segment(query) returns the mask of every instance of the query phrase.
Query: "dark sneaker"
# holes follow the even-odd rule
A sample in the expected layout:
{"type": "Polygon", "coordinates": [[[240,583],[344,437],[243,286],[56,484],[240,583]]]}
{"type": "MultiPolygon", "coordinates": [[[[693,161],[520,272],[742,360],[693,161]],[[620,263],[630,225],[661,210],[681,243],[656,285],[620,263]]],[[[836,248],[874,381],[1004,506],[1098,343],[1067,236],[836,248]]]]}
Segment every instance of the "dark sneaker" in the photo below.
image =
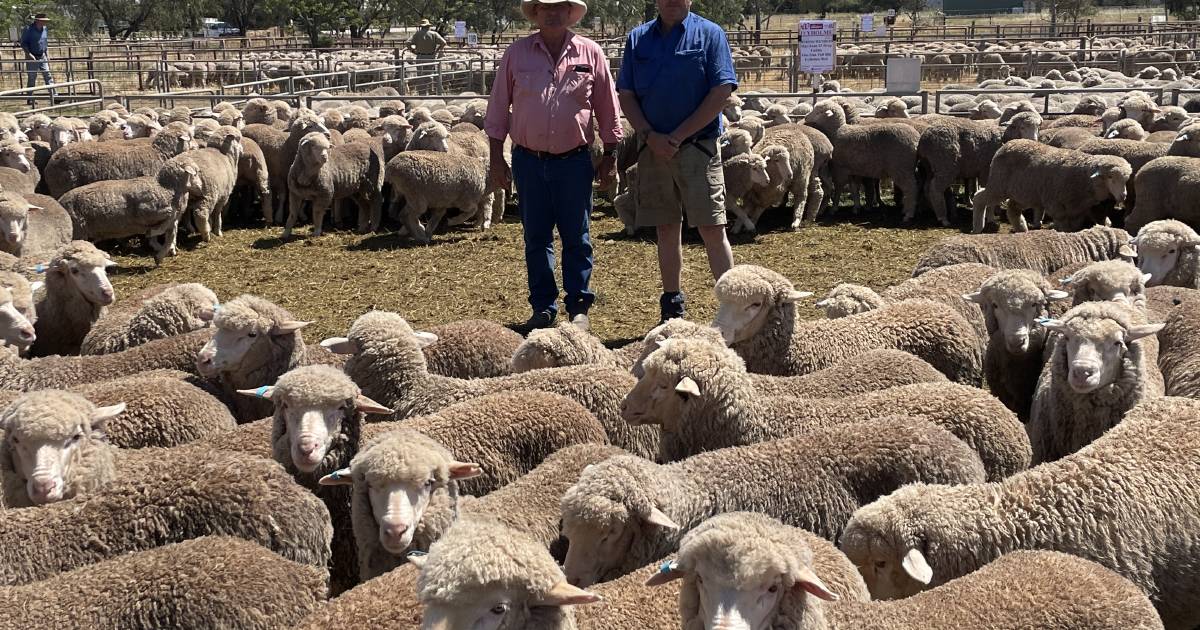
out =
{"type": "Polygon", "coordinates": [[[660,325],[671,319],[682,318],[686,318],[685,297],[682,292],[667,292],[660,295],[660,325]]]}
{"type": "Polygon", "coordinates": [[[529,318],[521,328],[525,335],[533,330],[552,327],[556,316],[555,312],[549,310],[545,310],[536,313],[529,318]]]}

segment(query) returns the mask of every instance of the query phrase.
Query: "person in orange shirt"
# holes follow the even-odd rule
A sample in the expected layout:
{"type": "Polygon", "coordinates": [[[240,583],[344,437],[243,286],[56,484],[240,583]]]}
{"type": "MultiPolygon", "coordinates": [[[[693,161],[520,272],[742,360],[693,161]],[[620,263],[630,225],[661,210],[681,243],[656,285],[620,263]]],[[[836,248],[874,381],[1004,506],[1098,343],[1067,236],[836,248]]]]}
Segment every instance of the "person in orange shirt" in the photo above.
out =
{"type": "Polygon", "coordinates": [[[587,13],[583,0],[522,0],[522,13],[539,28],[537,33],[513,42],[501,58],[489,103],[484,129],[490,140],[490,176],[501,185],[515,183],[523,227],[530,303],[533,313],[523,328],[527,330],[552,326],[558,313],[553,234],[556,228],[562,241],[562,270],[566,310],[572,322],[587,329],[588,313],[595,297],[588,287],[594,263],[589,232],[593,179],[607,185],[615,176],[615,151],[622,134],[617,97],[607,59],[598,44],[569,30],[587,13]],[[593,169],[590,148],[594,118],[605,150],[599,168],[593,169]],[[504,158],[504,140],[511,135],[513,143],[511,172],[504,158]]]}

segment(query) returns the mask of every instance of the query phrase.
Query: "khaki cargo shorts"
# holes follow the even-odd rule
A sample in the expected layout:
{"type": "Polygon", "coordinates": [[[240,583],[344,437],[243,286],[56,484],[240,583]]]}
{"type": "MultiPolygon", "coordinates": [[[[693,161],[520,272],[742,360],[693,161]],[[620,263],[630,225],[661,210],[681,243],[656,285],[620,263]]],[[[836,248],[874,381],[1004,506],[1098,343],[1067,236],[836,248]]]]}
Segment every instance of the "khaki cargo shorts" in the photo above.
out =
{"type": "Polygon", "coordinates": [[[726,221],[723,170],[716,137],[684,144],[669,161],[660,160],[646,147],[641,150],[637,161],[638,185],[635,225],[645,227],[681,223],[685,215],[690,226],[724,225],[726,221]]]}

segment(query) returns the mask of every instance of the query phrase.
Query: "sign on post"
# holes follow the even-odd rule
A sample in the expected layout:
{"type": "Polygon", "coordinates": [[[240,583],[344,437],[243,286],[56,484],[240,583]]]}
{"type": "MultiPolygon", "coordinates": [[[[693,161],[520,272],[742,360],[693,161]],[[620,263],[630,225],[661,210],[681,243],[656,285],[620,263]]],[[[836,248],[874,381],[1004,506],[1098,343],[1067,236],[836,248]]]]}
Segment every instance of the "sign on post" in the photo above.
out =
{"type": "Polygon", "coordinates": [[[871,33],[874,29],[874,14],[861,14],[861,26],[860,30],[865,33],[871,33]]]}
{"type": "Polygon", "coordinates": [[[454,21],[454,36],[459,39],[464,39],[467,35],[467,23],[464,21],[454,21]]]}
{"type": "Polygon", "coordinates": [[[473,47],[479,45],[479,37],[478,33],[474,32],[469,32],[466,37],[466,41],[469,46],[473,47]]]}
{"type": "Polygon", "coordinates": [[[802,20],[798,24],[800,40],[799,50],[800,54],[800,71],[807,73],[825,73],[833,70],[836,60],[836,47],[835,42],[836,22],[832,20],[802,20]]]}
{"type": "Polygon", "coordinates": [[[881,37],[887,37],[887,26],[884,24],[878,24],[875,31],[876,36],[881,37]]]}
{"type": "Polygon", "coordinates": [[[886,90],[890,93],[914,93],[920,91],[921,77],[921,68],[922,60],[918,58],[888,58],[886,68],[887,72],[886,81],[886,90]]]}

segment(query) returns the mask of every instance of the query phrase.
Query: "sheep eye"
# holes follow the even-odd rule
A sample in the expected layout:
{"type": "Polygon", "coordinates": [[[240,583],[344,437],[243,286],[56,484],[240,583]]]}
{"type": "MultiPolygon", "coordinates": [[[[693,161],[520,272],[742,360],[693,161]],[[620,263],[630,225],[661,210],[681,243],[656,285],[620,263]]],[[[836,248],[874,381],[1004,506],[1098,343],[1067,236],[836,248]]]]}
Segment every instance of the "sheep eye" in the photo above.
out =
{"type": "Polygon", "coordinates": [[[498,604],[490,609],[490,613],[498,616],[503,615],[507,612],[508,608],[508,604],[498,604]]]}
{"type": "Polygon", "coordinates": [[[876,568],[881,570],[887,567],[887,563],[888,564],[886,560],[878,560],[874,563],[876,568]]]}
{"type": "Polygon", "coordinates": [[[77,274],[79,273],[79,269],[76,267],[72,267],[71,269],[71,273],[73,274],[77,274]]]}
{"type": "Polygon", "coordinates": [[[15,435],[11,435],[11,440],[13,444],[18,444],[20,441],[18,437],[15,435]]]}
{"type": "Polygon", "coordinates": [[[77,433],[68,438],[67,445],[77,443],[81,439],[82,435],[81,433],[77,433]]]}
{"type": "Polygon", "coordinates": [[[752,304],[751,303],[751,308],[756,308],[754,309],[761,308],[762,303],[760,302],[756,302],[752,304]]]}
{"type": "Polygon", "coordinates": [[[1170,249],[1168,253],[1170,254],[1174,254],[1176,253],[1176,249],[1170,249]]]}
{"type": "Polygon", "coordinates": [[[251,332],[252,333],[248,333],[247,337],[252,339],[257,337],[257,333],[251,332]]]}
{"type": "Polygon", "coordinates": [[[424,485],[424,487],[428,489],[432,487],[434,483],[434,479],[430,478],[431,479],[427,479],[424,485]]]}
{"type": "Polygon", "coordinates": [[[768,588],[768,593],[774,594],[774,593],[778,592],[780,586],[776,585],[772,585],[772,586],[768,588]]]}

